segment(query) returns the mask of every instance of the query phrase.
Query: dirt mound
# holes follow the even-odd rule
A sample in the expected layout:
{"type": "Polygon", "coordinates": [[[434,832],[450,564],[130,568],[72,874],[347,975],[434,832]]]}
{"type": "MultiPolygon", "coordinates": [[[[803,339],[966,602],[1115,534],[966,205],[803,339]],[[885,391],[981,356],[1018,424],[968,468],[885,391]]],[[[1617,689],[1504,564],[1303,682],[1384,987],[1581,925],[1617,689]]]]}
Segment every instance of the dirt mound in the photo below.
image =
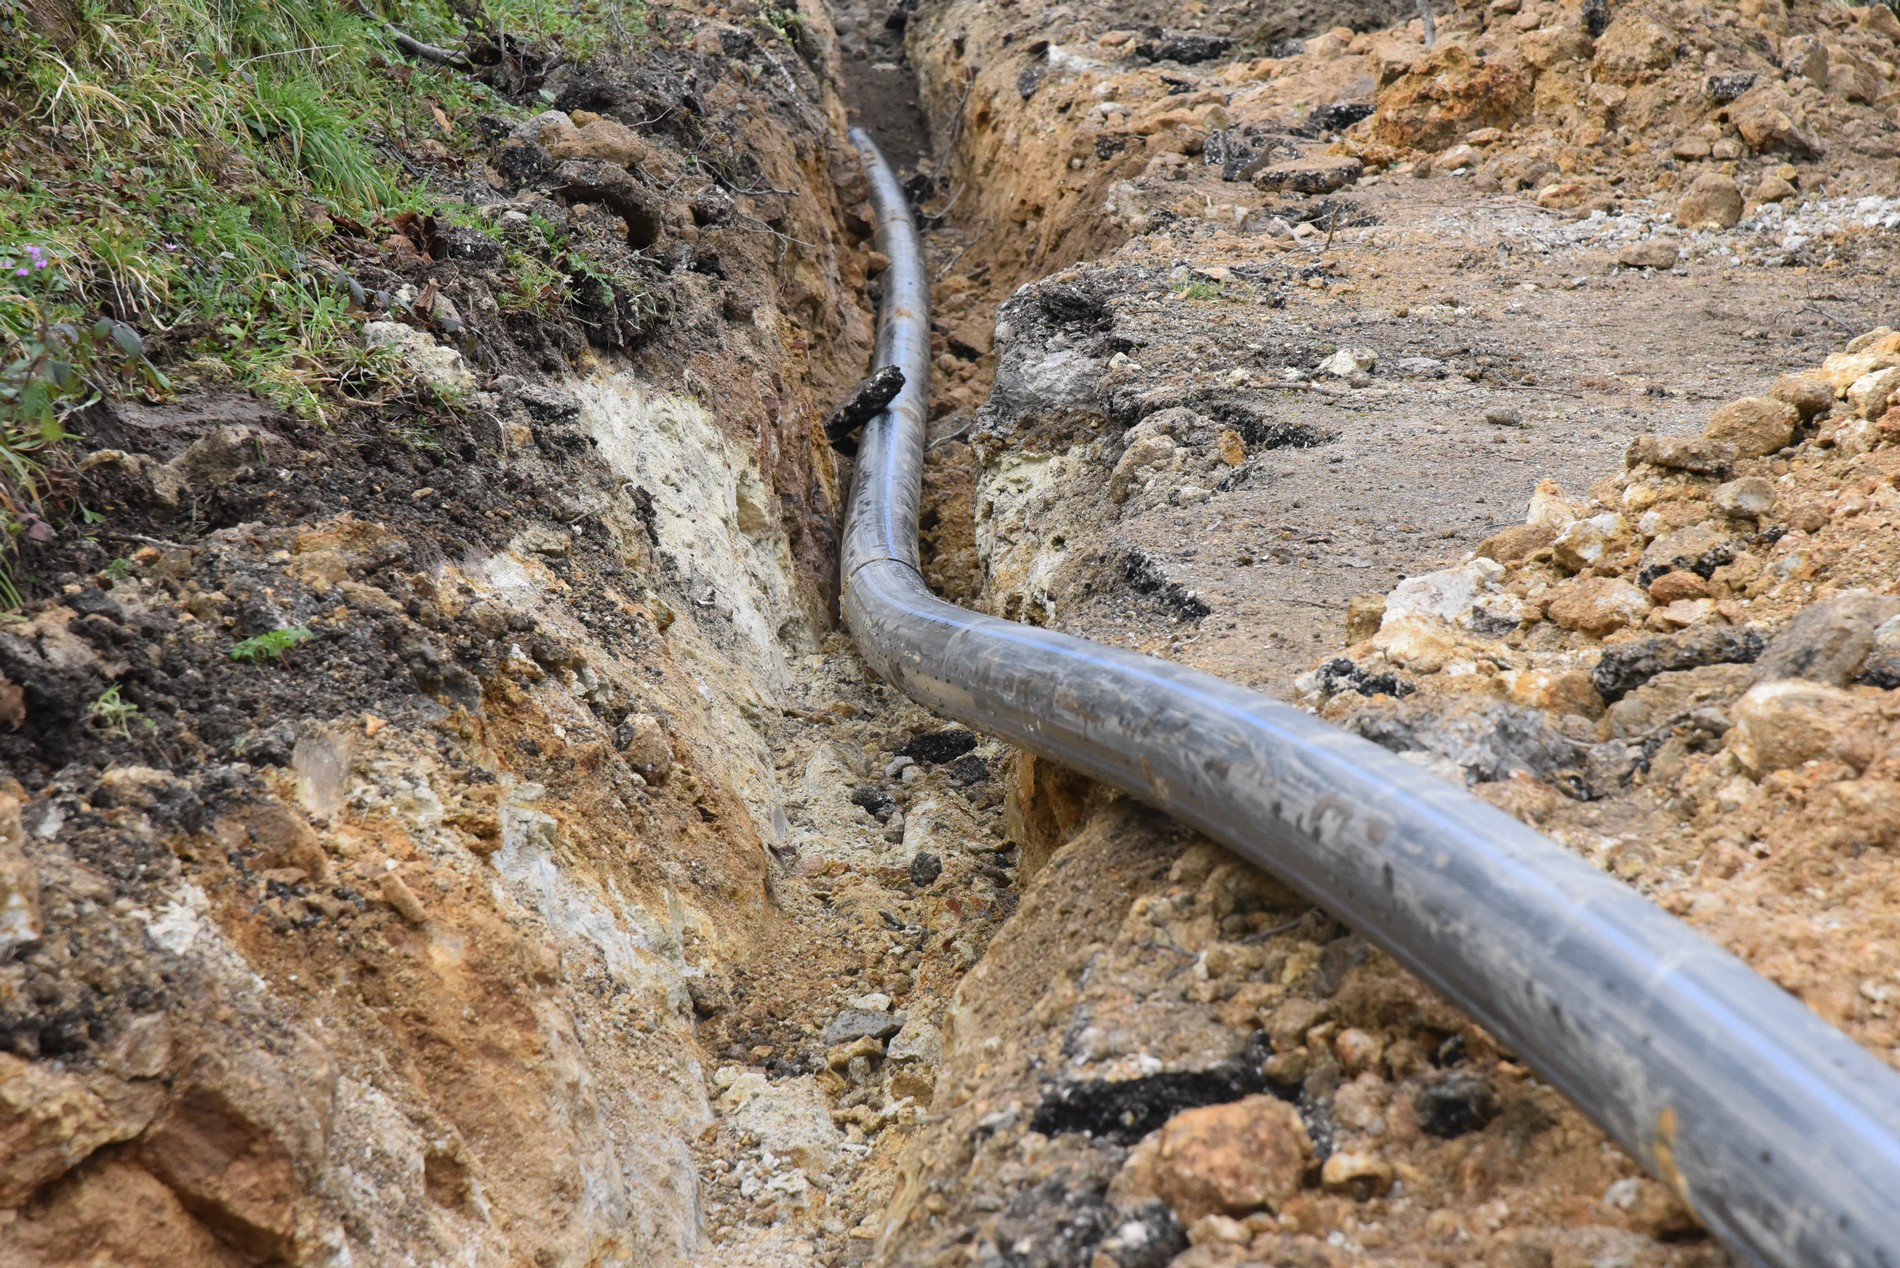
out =
{"type": "MultiPolygon", "coordinates": [[[[936,424],[969,440],[968,477],[984,606],[1305,698],[1335,720],[1473,787],[1700,923],[1884,1055],[1893,1055],[1887,749],[1892,746],[1890,484],[1884,333],[1835,366],[1832,386],[1768,390],[1773,371],[1820,364],[1849,327],[1879,321],[1894,195],[1891,14],[1878,6],[1503,2],[1441,6],[1434,49],[1408,6],[1392,29],[1323,29],[1265,51],[1214,24],[1150,32],[1118,5],[1055,12],[1032,31],[983,3],[925,3],[907,37],[946,163],[928,206],[947,213],[932,245],[946,280],[936,424]],[[1816,934],[1838,900],[1865,940],[1816,934]],[[989,355],[960,332],[997,312],[989,355]],[[1551,474],[1595,501],[1536,489],[1551,474]],[[1347,654],[1313,657],[1344,632],[1347,654]]],[[[878,1245],[884,1263],[1726,1263],[1667,1189],[1643,1177],[1573,1110],[1360,941],[1262,879],[1228,874],[1218,853],[1036,761],[1012,776],[1012,816],[1030,873],[1021,907],[956,997],[932,1120],[918,1125],[878,1245]],[[1292,1181],[1275,1162],[1310,1151],[1316,1166],[1292,1181]]]]}
{"type": "Polygon", "coordinates": [[[1874,1051],[1900,1064],[1900,1036],[1889,1001],[1900,988],[1899,874],[1891,862],[1900,775],[1893,758],[1900,720],[1900,570],[1891,547],[1900,520],[1899,338],[1883,328],[1855,340],[1822,364],[1713,411],[1699,437],[1638,439],[1628,450],[1628,470],[1574,499],[1550,482],[1538,487],[1524,524],[1503,529],[1457,567],[1412,578],[1362,615],[1370,635],[1346,653],[1357,673],[1404,684],[1405,699],[1383,698],[1328,671],[1303,682],[1321,712],[1453,777],[1598,862],[1701,927],[1874,1051]],[[1484,759],[1449,740],[1453,732],[1495,731],[1505,716],[1530,724],[1533,744],[1484,759]],[[1813,937],[1821,920],[1851,924],[1853,940],[1813,937]]]}

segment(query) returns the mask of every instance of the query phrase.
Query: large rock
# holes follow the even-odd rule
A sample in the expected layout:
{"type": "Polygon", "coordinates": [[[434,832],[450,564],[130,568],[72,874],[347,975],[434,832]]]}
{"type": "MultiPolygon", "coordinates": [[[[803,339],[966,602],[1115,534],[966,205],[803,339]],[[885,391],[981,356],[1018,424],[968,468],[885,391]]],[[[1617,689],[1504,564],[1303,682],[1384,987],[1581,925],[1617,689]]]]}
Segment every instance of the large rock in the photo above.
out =
{"type": "Polygon", "coordinates": [[[1481,542],[1476,551],[1477,556],[1507,565],[1520,563],[1552,544],[1557,532],[1547,524],[1524,524],[1509,526],[1481,542]]]}
{"type": "Polygon", "coordinates": [[[1616,261],[1619,266],[1627,268],[1673,269],[1679,261],[1680,251],[1675,242],[1666,238],[1656,237],[1627,244],[1617,251],[1616,261]]]}
{"type": "Polygon", "coordinates": [[[1900,391],[1900,367],[1889,367],[1863,375],[1850,384],[1845,395],[1848,404],[1860,417],[1871,419],[1883,415],[1900,391]]]}
{"type": "Polygon", "coordinates": [[[824,1041],[828,1047],[847,1044],[860,1038],[869,1037],[882,1041],[897,1033],[905,1023],[903,1017],[889,1012],[857,1008],[846,1008],[838,1013],[828,1025],[824,1034],[824,1041]]]}
{"type": "Polygon", "coordinates": [[[1729,107],[1729,118],[1750,148],[1759,153],[1783,153],[1802,158],[1818,157],[1822,146],[1807,129],[1805,117],[1783,88],[1772,82],[1751,89],[1729,107]]]}
{"type": "Polygon", "coordinates": [[[1833,395],[1844,396],[1853,384],[1871,374],[1900,364],[1900,356],[1890,349],[1874,346],[1830,355],[1824,360],[1820,375],[1829,386],[1833,395]]]}
{"type": "Polygon", "coordinates": [[[886,1056],[892,1064],[916,1062],[931,1066],[937,1066],[942,1061],[942,1036],[938,1028],[920,1018],[907,1020],[889,1043],[886,1056]]]}
{"type": "Polygon", "coordinates": [[[1760,680],[1803,679],[1839,687],[1847,685],[1862,669],[1884,624],[1900,613],[1900,598],[1859,590],[1843,592],[1803,609],[1774,635],[1757,664],[1760,680]]]}
{"type": "Polygon", "coordinates": [[[1713,500],[1717,508],[1730,516],[1748,519],[1758,519],[1771,513],[1776,503],[1777,493],[1774,482],[1764,477],[1750,476],[1723,483],[1715,490],[1713,500]]]}
{"type": "Polygon", "coordinates": [[[1780,376],[1770,388],[1768,394],[1771,398],[1783,401],[1795,407],[1804,422],[1825,413],[1832,407],[1836,394],[1834,388],[1823,375],[1815,373],[1794,373],[1780,376]]]}
{"type": "MultiPolygon", "coordinates": [[[[134,1085],[100,1075],[90,1078],[0,1052],[0,1208],[17,1207],[43,1185],[67,1172],[101,1147],[136,1137],[151,1121],[163,1103],[163,1089],[155,1084],[134,1085]]],[[[0,1248],[0,1264],[8,1261],[0,1248]]],[[[1,1249],[8,1239],[0,1235],[1,1249]]]]}
{"type": "Polygon", "coordinates": [[[1615,512],[1606,512],[1598,515],[1573,521],[1560,531],[1552,543],[1553,557],[1559,565],[1572,571],[1582,571],[1618,557],[1635,545],[1635,535],[1622,515],[1615,512]]]}
{"type": "Polygon", "coordinates": [[[1464,783],[1503,781],[1521,773],[1548,780],[1579,765],[1586,756],[1581,745],[1562,734],[1548,714],[1488,697],[1465,695],[1439,701],[1376,699],[1348,718],[1347,729],[1446,777],[1464,783]]]}
{"type": "Polygon", "coordinates": [[[1153,1158],[1152,1190],[1171,1207],[1184,1225],[1210,1213],[1239,1217],[1256,1211],[1275,1210],[1284,1200],[1300,1190],[1305,1172],[1315,1159],[1310,1139],[1295,1107],[1269,1095],[1254,1095],[1235,1102],[1190,1109],[1174,1116],[1160,1129],[1153,1158]]]}
{"type": "Polygon", "coordinates": [[[550,121],[539,132],[538,141],[554,159],[595,159],[605,161],[625,169],[641,166],[653,158],[652,146],[628,127],[611,118],[597,117],[578,127],[560,112],[548,112],[543,117],[550,121]]]}
{"type": "Polygon", "coordinates": [[[1553,25],[1525,33],[1518,41],[1518,54],[1527,64],[1541,71],[1564,62],[1589,60],[1593,51],[1593,42],[1587,32],[1577,26],[1553,25]]]}
{"type": "Polygon", "coordinates": [[[1358,181],[1365,167],[1359,159],[1348,156],[1319,155],[1262,168],[1251,177],[1254,186],[1263,190],[1308,195],[1316,195],[1334,192],[1358,181]]]}
{"type": "Polygon", "coordinates": [[[1730,750],[1744,766],[1758,774],[1795,767],[1835,752],[1855,716],[1856,702],[1852,695],[1835,687],[1795,680],[1761,681],[1747,692],[1735,706],[1727,739],[1730,750]]]}
{"type": "Polygon", "coordinates": [[[1384,601],[1382,620],[1396,620],[1410,616],[1429,616],[1479,633],[1495,635],[1510,631],[1535,613],[1520,599],[1500,591],[1496,585],[1506,572],[1503,565],[1491,559],[1479,558],[1458,566],[1412,577],[1398,584],[1384,601]]]}
{"type": "Polygon", "coordinates": [[[1800,421],[1799,411],[1787,402],[1767,397],[1750,397],[1730,402],[1717,409],[1704,426],[1704,439],[1732,445],[1738,457],[1760,457],[1775,453],[1791,443],[1800,421]]]}
{"type": "Polygon", "coordinates": [[[1411,149],[1439,150],[1462,139],[1469,132],[1486,127],[1510,128],[1530,105],[1530,81],[1513,66],[1479,60],[1458,44],[1446,44],[1416,61],[1380,94],[1372,128],[1375,141],[1411,149]]]}
{"type": "Polygon", "coordinates": [[[1900,42],[1900,20],[1889,6],[1883,3],[1873,3],[1853,10],[1856,22],[1882,39],[1891,42],[1900,42]]]}
{"type": "Polygon", "coordinates": [[[615,735],[616,744],[628,765],[649,783],[658,786],[666,783],[675,764],[671,739],[663,720],[651,713],[636,712],[628,715],[617,729],[615,735]]]}
{"type": "Polygon", "coordinates": [[[1732,562],[1738,545],[1727,533],[1706,524],[1693,524],[1687,527],[1658,536],[1642,553],[1637,581],[1645,587],[1669,572],[1686,571],[1706,580],[1719,567],[1732,562]]]}
{"type": "Polygon", "coordinates": [[[309,1184],[324,1160],[335,1107],[336,1069],[315,1042],[298,1035],[282,1056],[256,1049],[203,1054],[181,1079],[165,1115],[138,1143],[137,1160],[177,1194],[182,1203],[224,1239],[257,1260],[283,1257],[290,1250],[309,1184]]]}
{"type": "Polygon", "coordinates": [[[1677,223],[1686,229],[1715,228],[1725,230],[1739,223],[1743,210],[1743,198],[1732,178],[1713,172],[1706,172],[1695,180],[1676,208],[1677,223]]]}
{"type": "Polygon", "coordinates": [[[371,321],[364,325],[364,341],[367,348],[389,348],[426,383],[438,391],[453,395],[468,394],[477,387],[476,379],[457,350],[440,345],[426,332],[395,321],[371,321]]]}
{"type": "Polygon", "coordinates": [[[1571,580],[1558,587],[1547,608],[1550,619],[1561,627],[1601,637],[1630,625],[1639,624],[1653,606],[1646,593],[1626,581],[1608,577],[1584,577],[1571,580]]]}
{"type": "Polygon", "coordinates": [[[1763,175],[1750,194],[1750,199],[1758,204],[1783,203],[1795,198],[1799,192],[1792,183],[1777,173],[1770,172],[1763,175]]]}
{"type": "Polygon", "coordinates": [[[1703,437],[1657,436],[1641,436],[1634,439],[1626,452],[1626,464],[1631,467],[1646,463],[1668,469],[1703,475],[1726,475],[1737,457],[1733,444],[1703,437]]]}
{"type": "Polygon", "coordinates": [[[1593,69],[1595,78],[1608,83],[1631,84],[1650,77],[1673,62],[1679,47],[1679,40],[1674,30],[1644,13],[1627,11],[1618,13],[1595,43],[1593,69]]]}

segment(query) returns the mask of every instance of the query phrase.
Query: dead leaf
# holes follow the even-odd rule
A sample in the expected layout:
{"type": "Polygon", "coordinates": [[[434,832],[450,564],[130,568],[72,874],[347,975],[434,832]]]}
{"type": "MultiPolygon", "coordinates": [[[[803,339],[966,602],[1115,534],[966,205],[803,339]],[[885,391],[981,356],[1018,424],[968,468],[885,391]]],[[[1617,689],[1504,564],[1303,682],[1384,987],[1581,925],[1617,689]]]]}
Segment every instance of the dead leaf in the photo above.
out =
{"type": "Polygon", "coordinates": [[[445,135],[452,135],[454,130],[452,121],[440,107],[432,104],[431,109],[435,120],[445,135]]]}

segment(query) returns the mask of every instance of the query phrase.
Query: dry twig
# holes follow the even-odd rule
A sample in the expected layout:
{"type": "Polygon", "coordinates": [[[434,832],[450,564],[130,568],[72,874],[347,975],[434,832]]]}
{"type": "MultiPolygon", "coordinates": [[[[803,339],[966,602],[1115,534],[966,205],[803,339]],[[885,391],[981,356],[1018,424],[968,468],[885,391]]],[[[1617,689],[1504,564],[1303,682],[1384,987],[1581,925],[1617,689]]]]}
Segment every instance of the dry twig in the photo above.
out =
{"type": "Polygon", "coordinates": [[[416,58],[466,72],[474,70],[474,66],[461,54],[416,40],[393,25],[369,8],[365,0],[351,0],[352,6],[363,16],[383,26],[399,49],[416,58]]]}

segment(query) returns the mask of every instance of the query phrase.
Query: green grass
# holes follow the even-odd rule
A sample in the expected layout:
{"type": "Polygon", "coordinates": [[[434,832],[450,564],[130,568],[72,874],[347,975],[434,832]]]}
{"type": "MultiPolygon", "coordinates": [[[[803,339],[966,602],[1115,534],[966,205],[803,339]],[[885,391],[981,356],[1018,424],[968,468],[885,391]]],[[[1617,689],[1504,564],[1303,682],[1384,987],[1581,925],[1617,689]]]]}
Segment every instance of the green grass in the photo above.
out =
{"type": "MultiPolygon", "coordinates": [[[[445,204],[402,167],[397,152],[425,138],[465,145],[475,113],[520,113],[474,77],[403,56],[385,26],[345,0],[0,0],[0,191],[0,261],[34,248],[50,266],[26,279],[0,273],[0,606],[18,606],[11,568],[21,539],[49,517],[47,462],[67,438],[69,419],[93,399],[136,390],[162,396],[171,385],[124,337],[139,335],[181,384],[224,383],[257,391],[307,418],[374,396],[390,360],[360,348],[360,317],[325,263],[334,216],[366,224],[408,209],[461,220],[473,210],[445,204]]],[[[640,45],[646,31],[644,0],[365,0],[387,21],[425,43],[460,49],[473,40],[559,41],[569,57],[640,45]]],[[[564,277],[538,261],[523,268],[520,304],[540,312],[559,300],[564,277]]]]}
{"type": "MultiPolygon", "coordinates": [[[[0,157],[0,248],[40,244],[58,259],[60,317],[70,320],[103,313],[151,332],[188,334],[186,353],[226,367],[222,375],[308,415],[319,412],[323,380],[317,364],[356,339],[347,303],[305,272],[304,258],[322,252],[330,213],[366,222],[401,208],[408,182],[387,147],[441,133],[433,110],[449,116],[498,107],[479,84],[436,68],[401,66],[384,30],[336,2],[273,4],[258,0],[148,0],[131,16],[89,0],[79,8],[85,34],[71,48],[11,38],[0,53],[0,101],[24,121],[0,157]]],[[[15,306],[0,300],[0,327],[12,339],[26,334],[15,306]]],[[[447,18],[419,5],[403,6],[435,28],[448,39],[447,18]]]]}
{"type": "Polygon", "coordinates": [[[1210,280],[1196,279],[1178,285],[1174,290],[1178,297],[1191,301],[1205,301],[1221,298],[1223,294],[1220,284],[1210,280]]]}

